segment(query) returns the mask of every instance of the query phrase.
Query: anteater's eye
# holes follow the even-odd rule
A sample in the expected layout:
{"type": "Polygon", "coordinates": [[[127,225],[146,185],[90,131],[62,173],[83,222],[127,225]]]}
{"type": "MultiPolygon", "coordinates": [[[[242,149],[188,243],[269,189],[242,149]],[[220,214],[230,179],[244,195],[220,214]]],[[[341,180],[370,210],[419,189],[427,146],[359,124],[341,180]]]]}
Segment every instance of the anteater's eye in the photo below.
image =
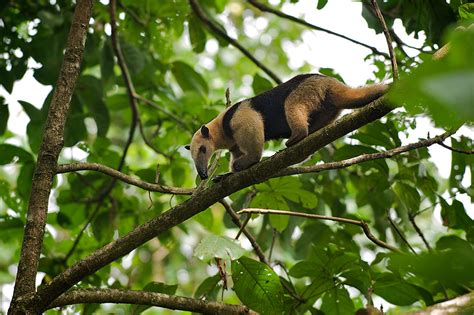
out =
{"type": "Polygon", "coordinates": [[[199,151],[202,153],[206,153],[206,147],[204,146],[200,146],[199,151]]]}

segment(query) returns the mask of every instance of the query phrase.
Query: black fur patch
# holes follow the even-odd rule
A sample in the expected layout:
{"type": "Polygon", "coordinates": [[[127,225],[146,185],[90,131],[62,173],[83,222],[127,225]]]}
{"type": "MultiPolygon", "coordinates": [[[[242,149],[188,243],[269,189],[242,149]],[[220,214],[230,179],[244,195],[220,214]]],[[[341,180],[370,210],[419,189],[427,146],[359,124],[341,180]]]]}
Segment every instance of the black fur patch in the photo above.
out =
{"type": "Polygon", "coordinates": [[[252,108],[253,108],[261,114],[264,120],[264,129],[265,141],[274,139],[285,138],[290,138],[291,132],[285,115],[284,104],[286,99],[291,92],[306,79],[313,76],[323,76],[318,74],[303,74],[294,77],[288,81],[281,84],[274,88],[256,96],[250,99],[252,108]]]}
{"type": "Polygon", "coordinates": [[[223,120],[223,128],[224,132],[227,137],[232,139],[233,137],[233,131],[230,125],[231,120],[239,106],[240,106],[241,102],[238,102],[229,108],[224,115],[223,120]]]}

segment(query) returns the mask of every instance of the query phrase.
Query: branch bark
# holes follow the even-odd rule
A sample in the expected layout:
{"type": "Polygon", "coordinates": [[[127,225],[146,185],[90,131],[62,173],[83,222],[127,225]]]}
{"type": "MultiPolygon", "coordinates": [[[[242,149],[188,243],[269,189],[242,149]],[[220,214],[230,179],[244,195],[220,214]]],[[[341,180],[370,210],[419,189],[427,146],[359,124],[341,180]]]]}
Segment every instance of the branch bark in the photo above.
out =
{"type": "Polygon", "coordinates": [[[127,304],[156,306],[169,309],[208,314],[258,314],[244,306],[221,303],[165,294],[152,292],[131,290],[113,289],[79,289],[66,292],[59,297],[50,304],[47,309],[75,304],[92,303],[106,303],[127,304]]]}
{"type": "Polygon", "coordinates": [[[275,174],[273,177],[277,177],[300,174],[318,172],[334,169],[339,169],[346,168],[353,165],[368,161],[396,156],[402,153],[424,147],[428,147],[434,144],[437,144],[455,133],[455,131],[449,131],[438,136],[428,139],[422,140],[418,142],[395,148],[387,151],[369,154],[364,154],[351,158],[339,161],[309,166],[293,167],[285,169],[275,174]]]}
{"type": "Polygon", "coordinates": [[[302,217],[310,219],[327,220],[348,224],[355,225],[361,227],[364,233],[370,241],[371,240],[374,244],[389,250],[400,253],[401,251],[397,248],[390,245],[376,238],[371,232],[369,227],[367,223],[361,220],[356,220],[345,218],[305,213],[280,210],[267,209],[253,208],[242,209],[238,214],[248,213],[261,214],[267,214],[282,215],[302,217]]]}
{"type": "Polygon", "coordinates": [[[50,193],[60,151],[63,147],[63,138],[66,119],[69,109],[71,99],[77,79],[80,73],[80,67],[85,45],[87,30],[93,4],[93,0],[80,0],[76,6],[57,83],[48,113],[42,143],[38,154],[38,158],[33,177],[21,255],[18,267],[12,303],[9,312],[14,314],[19,310],[16,306],[16,300],[27,294],[35,293],[35,281],[43,240],[50,193]]]}
{"type": "Polygon", "coordinates": [[[356,129],[381,117],[390,112],[393,108],[385,105],[383,97],[361,109],[345,116],[333,123],[310,135],[294,146],[276,154],[246,170],[234,174],[196,194],[191,198],[144,224],[137,227],[126,235],[114,241],[95,251],[85,258],[55,277],[50,283],[39,289],[33,302],[39,309],[43,310],[55,299],[79,281],[115,260],[127,254],[134,249],[160,234],[183,222],[206,209],[223,198],[246,187],[262,182],[272,177],[274,173],[293,164],[301,162],[308,156],[340,137],[349,133],[356,129]]]}
{"type": "Polygon", "coordinates": [[[95,163],[72,163],[70,164],[62,164],[57,166],[56,173],[63,173],[80,171],[84,170],[88,170],[100,172],[107,175],[120,180],[131,185],[139,187],[148,191],[167,193],[181,195],[191,195],[195,189],[188,188],[170,187],[164,185],[149,183],[130,176],[123,173],[107,166],[101,164],[95,163]]]}

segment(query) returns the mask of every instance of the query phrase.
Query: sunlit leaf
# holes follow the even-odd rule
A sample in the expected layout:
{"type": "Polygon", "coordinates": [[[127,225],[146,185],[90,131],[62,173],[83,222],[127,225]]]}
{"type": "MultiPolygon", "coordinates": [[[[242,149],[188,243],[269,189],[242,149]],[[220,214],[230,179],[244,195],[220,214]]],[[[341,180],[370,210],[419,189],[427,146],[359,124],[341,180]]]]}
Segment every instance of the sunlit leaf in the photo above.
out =
{"type": "Polygon", "coordinates": [[[232,262],[232,277],[234,284],[234,290],[241,301],[252,309],[262,314],[279,314],[283,308],[283,290],[279,278],[269,266],[246,257],[241,257],[240,259],[232,262]]]}

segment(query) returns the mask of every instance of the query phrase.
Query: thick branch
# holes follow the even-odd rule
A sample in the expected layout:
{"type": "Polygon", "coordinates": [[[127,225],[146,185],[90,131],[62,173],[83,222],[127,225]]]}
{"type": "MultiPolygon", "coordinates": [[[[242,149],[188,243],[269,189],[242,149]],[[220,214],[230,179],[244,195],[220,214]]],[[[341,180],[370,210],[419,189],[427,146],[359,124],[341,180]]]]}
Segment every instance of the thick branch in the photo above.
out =
{"type": "Polygon", "coordinates": [[[272,8],[266,5],[255,0],[247,0],[253,6],[264,12],[268,12],[275,15],[289,20],[317,31],[321,31],[344,39],[356,44],[360,45],[371,50],[373,53],[389,58],[389,55],[385,53],[380,51],[374,47],[356,40],[349,37],[332,31],[315,25],[290,15],[284,13],[278,10],[272,8]]]}
{"type": "Polygon", "coordinates": [[[282,215],[302,217],[310,219],[327,220],[348,224],[360,226],[367,237],[370,240],[374,243],[379,246],[395,252],[400,252],[400,250],[378,239],[372,234],[368,225],[364,221],[360,221],[346,218],[336,217],[321,215],[296,212],[280,210],[276,210],[253,208],[242,209],[238,214],[248,213],[257,214],[265,214],[282,215]]]}
{"type": "Polygon", "coordinates": [[[209,29],[220,37],[224,38],[227,41],[233,46],[239,50],[257,66],[261,69],[269,76],[278,84],[281,84],[282,82],[277,75],[273,73],[273,72],[260,62],[238,42],[229,36],[217,25],[210,19],[208,18],[199,5],[197,0],[189,0],[189,2],[193,11],[196,15],[209,29]]]}
{"type": "Polygon", "coordinates": [[[106,303],[127,304],[156,306],[170,309],[209,314],[257,314],[245,306],[228,304],[221,303],[165,294],[145,291],[126,290],[118,289],[79,289],[68,291],[55,300],[48,307],[48,309],[75,304],[92,303],[106,303]]]}
{"type": "Polygon", "coordinates": [[[44,308],[65,291],[88,275],[92,274],[102,267],[127,254],[144,243],[206,209],[223,198],[246,187],[262,182],[270,178],[277,172],[291,165],[302,161],[315,152],[338,138],[343,136],[366,124],[375,120],[390,112],[392,108],[384,104],[383,99],[379,99],[363,108],[343,117],[335,122],[310,135],[292,147],[282,151],[246,170],[234,174],[196,194],[191,198],[146,223],[136,227],[133,231],[95,251],[85,258],[55,277],[51,282],[38,290],[34,301],[39,307],[44,308]]]}
{"type": "Polygon", "coordinates": [[[444,302],[433,305],[424,310],[416,311],[408,313],[406,315],[425,315],[442,314],[447,315],[474,314],[474,291],[466,294],[444,302]]]}
{"type": "MultiPolygon", "coordinates": [[[[37,163],[33,177],[24,236],[13,297],[14,301],[21,296],[35,291],[35,279],[43,240],[49,197],[59,154],[63,146],[63,137],[65,124],[70,105],[70,101],[73,93],[76,81],[80,73],[80,67],[85,45],[87,30],[92,8],[92,0],[82,0],[77,3],[74,14],[59,75],[49,110],[41,146],[38,155],[37,163]]],[[[15,312],[13,302],[10,311],[15,312]]]]}
{"type": "Polygon", "coordinates": [[[56,174],[62,173],[79,171],[84,170],[88,170],[100,172],[122,181],[131,185],[139,187],[148,191],[167,193],[181,195],[192,195],[193,189],[182,188],[174,187],[170,187],[158,184],[149,183],[130,176],[123,173],[107,166],[101,164],[95,163],[73,163],[71,164],[62,164],[57,166],[56,174]]]}
{"type": "Polygon", "coordinates": [[[278,177],[298,174],[319,172],[327,170],[347,168],[347,167],[364,162],[379,159],[388,158],[413,150],[424,147],[428,147],[441,141],[455,133],[450,131],[433,138],[422,140],[418,142],[395,148],[387,151],[369,154],[364,154],[351,158],[339,161],[309,166],[293,167],[285,169],[275,174],[274,177],[278,177]]]}

